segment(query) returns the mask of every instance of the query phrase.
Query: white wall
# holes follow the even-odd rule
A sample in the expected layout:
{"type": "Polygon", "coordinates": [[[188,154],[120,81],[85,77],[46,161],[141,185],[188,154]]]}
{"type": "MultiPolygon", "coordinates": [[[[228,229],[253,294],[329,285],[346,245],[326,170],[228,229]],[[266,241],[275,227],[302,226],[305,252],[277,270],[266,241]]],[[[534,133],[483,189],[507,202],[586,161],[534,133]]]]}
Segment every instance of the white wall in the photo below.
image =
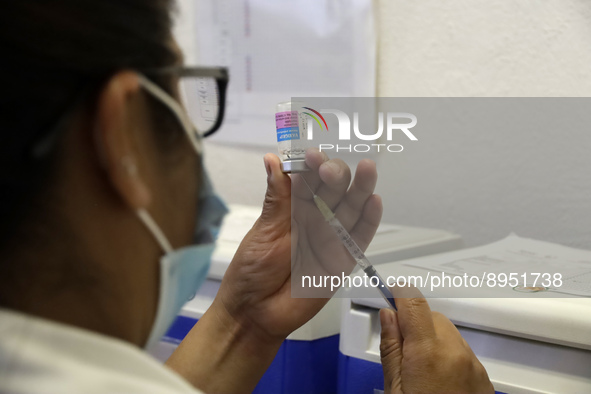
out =
{"type": "MultiPolygon", "coordinates": [[[[420,0],[378,0],[379,34],[378,94],[382,96],[541,96],[591,96],[591,3],[587,0],[420,0]]],[[[511,144],[504,143],[510,136],[499,135],[495,146],[503,149],[492,151],[487,137],[476,135],[461,144],[449,139],[441,139],[439,149],[428,149],[415,156],[384,156],[378,159],[379,167],[393,169],[387,172],[382,171],[378,191],[384,197],[386,222],[448,229],[462,234],[469,246],[497,240],[513,230],[520,235],[577,246],[591,248],[591,166],[586,158],[591,147],[591,132],[554,146],[542,136],[524,135],[513,138],[511,144]]],[[[264,195],[265,173],[262,161],[263,150],[225,147],[208,143],[207,148],[207,165],[218,189],[229,202],[260,204],[264,195]]]]}
{"type": "MultiPolygon", "coordinates": [[[[263,162],[263,155],[271,150],[264,148],[223,146],[218,143],[206,141],[204,150],[206,167],[210,174],[215,188],[226,202],[262,206],[266,188],[266,171],[263,162]]],[[[223,132],[222,128],[219,132],[223,132]]]]}

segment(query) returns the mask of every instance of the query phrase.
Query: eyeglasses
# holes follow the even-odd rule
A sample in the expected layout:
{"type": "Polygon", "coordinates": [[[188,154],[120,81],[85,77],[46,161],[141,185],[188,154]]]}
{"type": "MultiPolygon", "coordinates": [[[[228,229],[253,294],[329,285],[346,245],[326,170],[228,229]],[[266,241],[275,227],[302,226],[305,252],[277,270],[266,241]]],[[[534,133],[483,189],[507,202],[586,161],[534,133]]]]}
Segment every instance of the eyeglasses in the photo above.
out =
{"type": "Polygon", "coordinates": [[[211,135],[217,131],[222,124],[225,108],[226,91],[228,82],[228,73],[226,68],[216,67],[170,67],[143,73],[148,77],[152,75],[174,75],[179,77],[179,93],[180,99],[191,121],[201,137],[206,137],[211,135]]]}
{"type": "MultiPolygon", "coordinates": [[[[214,134],[222,125],[225,109],[226,90],[229,78],[227,69],[222,67],[174,67],[147,70],[143,72],[147,76],[178,76],[179,80],[178,91],[182,104],[191,124],[185,126],[195,130],[199,139],[214,134]]],[[[29,152],[32,157],[40,158],[46,156],[51,149],[61,126],[68,118],[71,110],[67,110],[59,119],[52,131],[33,143],[29,152]]],[[[154,84],[155,90],[161,91],[166,94],[161,88],[154,84]]],[[[82,97],[86,97],[88,92],[84,89],[82,97]]]]}

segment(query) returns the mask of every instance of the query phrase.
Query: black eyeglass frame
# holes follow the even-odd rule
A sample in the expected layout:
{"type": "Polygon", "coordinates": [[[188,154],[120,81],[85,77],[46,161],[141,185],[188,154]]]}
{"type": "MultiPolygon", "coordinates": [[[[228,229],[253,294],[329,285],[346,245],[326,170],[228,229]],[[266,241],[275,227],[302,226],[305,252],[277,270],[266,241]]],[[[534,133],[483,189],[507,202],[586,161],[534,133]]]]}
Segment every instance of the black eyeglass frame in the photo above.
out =
{"type": "MultiPolygon", "coordinates": [[[[197,67],[175,66],[170,66],[161,68],[138,70],[137,71],[148,77],[151,76],[161,76],[174,75],[180,78],[185,77],[211,77],[215,78],[219,94],[219,112],[215,123],[212,128],[200,136],[204,138],[212,135],[218,130],[223,122],[225,111],[225,104],[227,87],[229,80],[228,68],[222,67],[197,67]]],[[[68,118],[71,113],[73,106],[70,109],[65,111],[58,119],[54,127],[50,128],[50,132],[31,144],[28,150],[30,157],[39,158],[45,157],[52,148],[61,127],[68,118]]],[[[83,100],[88,96],[89,90],[86,88],[81,90],[82,93],[77,94],[78,99],[74,105],[78,104],[79,100],[83,100]]]]}
{"type": "MultiPolygon", "coordinates": [[[[157,69],[149,69],[142,72],[145,76],[149,77],[151,76],[174,75],[179,77],[179,79],[185,77],[210,77],[215,78],[219,94],[219,111],[215,122],[212,128],[202,135],[204,138],[212,135],[218,130],[223,122],[225,111],[226,94],[229,78],[228,69],[224,67],[196,67],[174,66],[157,69]]],[[[184,109],[190,111],[189,107],[184,109]]]]}

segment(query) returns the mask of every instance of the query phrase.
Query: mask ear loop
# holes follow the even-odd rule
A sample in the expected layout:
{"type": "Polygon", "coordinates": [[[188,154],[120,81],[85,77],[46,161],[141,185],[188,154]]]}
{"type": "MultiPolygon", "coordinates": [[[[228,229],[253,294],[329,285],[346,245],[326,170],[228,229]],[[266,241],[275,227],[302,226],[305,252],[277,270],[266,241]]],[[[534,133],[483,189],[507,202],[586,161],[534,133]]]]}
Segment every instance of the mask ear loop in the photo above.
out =
{"type": "Polygon", "coordinates": [[[199,157],[202,153],[202,145],[201,140],[197,138],[196,128],[188,118],[185,111],[177,101],[157,85],[141,74],[138,74],[141,85],[151,94],[169,108],[174,114],[179,121],[199,157]]]}
{"type": "Polygon", "coordinates": [[[150,231],[163,250],[166,254],[171,253],[173,250],[171,245],[161,230],[151,216],[146,210],[142,208],[137,210],[137,214],[140,219],[150,231]]]}
{"type": "MultiPolygon", "coordinates": [[[[179,121],[199,157],[201,157],[202,149],[201,141],[197,137],[196,129],[192,123],[188,118],[185,112],[175,99],[157,85],[141,74],[137,74],[141,84],[146,90],[170,109],[179,121]]],[[[138,209],[137,213],[139,217],[153,235],[165,253],[171,253],[173,250],[169,242],[161,230],[150,215],[145,209],[138,209]]]]}
{"type": "MultiPolygon", "coordinates": [[[[171,252],[172,248],[169,242],[159,227],[148,212],[143,208],[137,210],[137,214],[140,219],[152,234],[162,249],[167,253],[171,252]]],[[[121,159],[121,165],[130,176],[137,176],[137,168],[133,160],[128,156],[126,156],[121,159]]]]}

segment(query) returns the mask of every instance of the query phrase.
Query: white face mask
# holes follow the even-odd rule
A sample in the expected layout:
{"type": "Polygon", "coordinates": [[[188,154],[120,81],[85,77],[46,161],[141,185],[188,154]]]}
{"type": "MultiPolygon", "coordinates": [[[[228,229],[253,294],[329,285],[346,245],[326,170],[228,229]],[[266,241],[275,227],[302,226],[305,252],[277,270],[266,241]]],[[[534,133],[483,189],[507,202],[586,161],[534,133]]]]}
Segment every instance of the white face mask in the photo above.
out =
{"type": "MultiPolygon", "coordinates": [[[[159,298],[155,320],[146,344],[144,348],[149,348],[155,345],[166,332],[185,303],[192,298],[207,276],[215,243],[223,218],[228,211],[226,206],[214,191],[207,173],[203,169],[203,182],[200,189],[198,205],[199,211],[193,245],[173,250],[168,240],[159,227],[147,211],[143,209],[137,211],[138,216],[155,238],[165,253],[160,260],[160,279],[159,298]]],[[[165,92],[145,77],[140,76],[140,82],[146,90],[170,109],[175,115],[185,130],[198,155],[202,154],[201,140],[197,136],[186,115],[179,104],[165,92]]]]}

